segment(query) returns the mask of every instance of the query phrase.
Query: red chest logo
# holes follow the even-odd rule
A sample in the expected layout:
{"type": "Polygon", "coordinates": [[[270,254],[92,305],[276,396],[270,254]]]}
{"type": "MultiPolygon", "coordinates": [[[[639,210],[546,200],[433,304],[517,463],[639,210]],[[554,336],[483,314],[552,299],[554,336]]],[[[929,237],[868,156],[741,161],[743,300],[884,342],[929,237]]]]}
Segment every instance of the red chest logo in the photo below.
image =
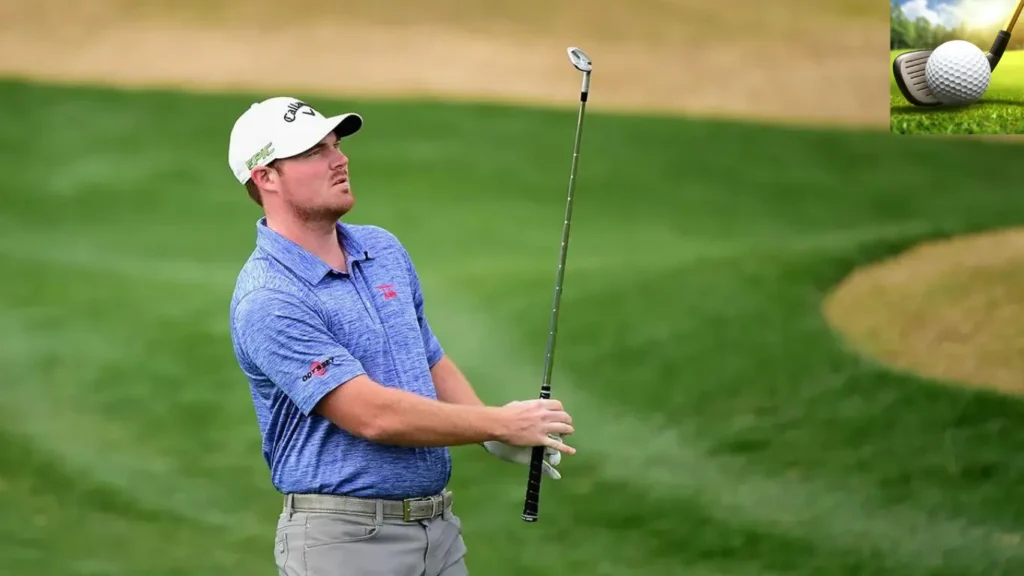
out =
{"type": "Polygon", "coordinates": [[[397,293],[394,289],[394,284],[384,284],[376,286],[381,291],[383,296],[385,300],[389,300],[396,297],[397,293]]]}

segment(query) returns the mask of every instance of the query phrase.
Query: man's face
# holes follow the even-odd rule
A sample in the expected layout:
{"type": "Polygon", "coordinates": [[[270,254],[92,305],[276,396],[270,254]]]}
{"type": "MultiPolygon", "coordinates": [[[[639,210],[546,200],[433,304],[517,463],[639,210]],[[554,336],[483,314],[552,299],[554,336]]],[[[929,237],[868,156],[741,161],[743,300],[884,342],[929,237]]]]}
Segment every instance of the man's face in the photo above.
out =
{"type": "Polygon", "coordinates": [[[273,181],[273,190],[279,197],[281,202],[303,221],[336,221],[353,207],[354,201],[348,178],[348,158],[338,149],[336,136],[332,133],[328,135],[312,148],[298,155],[278,161],[277,177],[273,181]]]}

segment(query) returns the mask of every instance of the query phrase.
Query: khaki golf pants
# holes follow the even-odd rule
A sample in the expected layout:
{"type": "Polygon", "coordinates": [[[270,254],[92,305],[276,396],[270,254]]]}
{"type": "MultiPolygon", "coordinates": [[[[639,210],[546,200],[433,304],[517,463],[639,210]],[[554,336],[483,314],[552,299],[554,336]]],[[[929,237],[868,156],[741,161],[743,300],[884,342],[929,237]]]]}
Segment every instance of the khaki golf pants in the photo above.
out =
{"type": "Polygon", "coordinates": [[[433,503],[433,510],[424,511],[424,505],[408,519],[402,517],[401,504],[378,501],[318,496],[300,503],[298,497],[287,497],[277,525],[274,555],[281,576],[469,576],[464,559],[467,550],[462,537],[461,520],[452,512],[450,504],[433,503]]]}

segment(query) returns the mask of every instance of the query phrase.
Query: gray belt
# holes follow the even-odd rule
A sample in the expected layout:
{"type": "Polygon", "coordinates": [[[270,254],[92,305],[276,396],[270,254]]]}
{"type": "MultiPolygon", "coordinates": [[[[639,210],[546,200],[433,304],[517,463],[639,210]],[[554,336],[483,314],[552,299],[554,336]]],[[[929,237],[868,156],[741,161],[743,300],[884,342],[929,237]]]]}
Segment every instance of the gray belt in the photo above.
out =
{"type": "Polygon", "coordinates": [[[289,498],[291,499],[290,508],[297,512],[330,513],[340,513],[375,516],[377,512],[377,505],[381,505],[384,517],[399,518],[406,521],[427,520],[441,516],[452,505],[452,493],[448,489],[439,494],[425,497],[400,500],[386,500],[322,494],[292,494],[285,496],[285,505],[289,506],[289,498]]]}

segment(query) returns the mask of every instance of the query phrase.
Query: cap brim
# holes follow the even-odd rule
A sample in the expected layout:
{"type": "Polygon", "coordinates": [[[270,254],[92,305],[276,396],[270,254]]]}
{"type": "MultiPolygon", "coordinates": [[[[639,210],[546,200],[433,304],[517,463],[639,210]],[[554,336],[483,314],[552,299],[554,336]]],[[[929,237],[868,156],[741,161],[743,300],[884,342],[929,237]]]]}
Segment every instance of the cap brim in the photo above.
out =
{"type": "Polygon", "coordinates": [[[356,113],[349,113],[328,118],[328,123],[334,124],[333,132],[339,139],[350,136],[361,129],[363,122],[362,117],[356,113]]]}
{"type": "Polygon", "coordinates": [[[326,118],[307,132],[290,142],[283,142],[279,143],[277,158],[283,159],[298,155],[308,150],[320,142],[325,137],[332,132],[340,139],[352,135],[361,129],[363,121],[360,115],[356,113],[347,113],[342,115],[326,118]]]}

